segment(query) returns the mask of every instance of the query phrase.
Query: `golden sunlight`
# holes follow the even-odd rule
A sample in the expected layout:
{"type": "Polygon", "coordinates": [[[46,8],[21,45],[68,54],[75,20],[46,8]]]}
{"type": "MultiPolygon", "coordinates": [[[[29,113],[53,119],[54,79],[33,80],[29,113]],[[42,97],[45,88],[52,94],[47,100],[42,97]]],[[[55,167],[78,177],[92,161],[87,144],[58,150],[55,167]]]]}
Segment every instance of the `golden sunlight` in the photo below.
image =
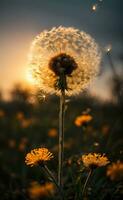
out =
{"type": "Polygon", "coordinates": [[[25,77],[26,82],[30,84],[30,85],[34,85],[35,81],[32,75],[27,68],[26,72],[25,77]]]}

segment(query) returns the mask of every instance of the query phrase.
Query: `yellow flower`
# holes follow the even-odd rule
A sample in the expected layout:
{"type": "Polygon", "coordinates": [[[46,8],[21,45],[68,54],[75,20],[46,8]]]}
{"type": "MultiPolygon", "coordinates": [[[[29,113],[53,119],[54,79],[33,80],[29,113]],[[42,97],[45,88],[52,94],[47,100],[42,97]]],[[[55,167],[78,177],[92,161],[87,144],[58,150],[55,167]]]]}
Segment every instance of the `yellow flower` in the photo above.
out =
{"type": "Polygon", "coordinates": [[[26,146],[28,142],[28,139],[25,137],[23,137],[23,139],[22,137],[18,146],[18,150],[22,152],[26,149],[26,146]]]}
{"type": "Polygon", "coordinates": [[[87,87],[88,85],[94,78],[97,74],[99,70],[99,66],[101,58],[100,50],[99,50],[98,46],[92,37],[84,32],[82,32],[77,29],[70,27],[66,28],[61,26],[57,28],[55,27],[49,31],[45,31],[41,33],[36,37],[32,43],[31,49],[29,57],[29,68],[32,75],[36,83],[40,90],[46,93],[51,94],[55,94],[59,95],[60,93],[57,87],[56,88],[61,71],[66,75],[66,83],[67,87],[66,90],[66,94],[70,96],[75,95],[79,93],[87,87]]]}
{"type": "Polygon", "coordinates": [[[31,166],[31,167],[39,164],[43,164],[47,161],[51,160],[53,157],[52,153],[49,152],[47,148],[39,148],[31,150],[31,152],[27,154],[25,160],[26,164],[31,166]]]}
{"type": "Polygon", "coordinates": [[[22,128],[28,128],[29,126],[33,124],[33,120],[31,119],[25,119],[27,118],[21,120],[21,124],[22,128]]]}
{"type": "Polygon", "coordinates": [[[8,144],[10,148],[14,148],[16,145],[16,141],[14,139],[10,139],[8,142],[8,144]]]}
{"type": "Polygon", "coordinates": [[[48,136],[53,138],[57,136],[58,134],[58,133],[57,129],[53,128],[48,131],[48,136]]]}
{"type": "Polygon", "coordinates": [[[101,167],[107,165],[109,162],[108,158],[103,154],[104,155],[102,155],[98,153],[99,154],[95,153],[90,153],[86,155],[84,155],[83,154],[82,159],[84,166],[89,168],[93,169],[97,167],[101,167]]]}
{"type": "Polygon", "coordinates": [[[116,161],[118,162],[111,164],[112,165],[108,166],[107,171],[107,176],[109,176],[111,180],[119,180],[123,179],[123,162],[119,161],[116,161]]]}
{"type": "Polygon", "coordinates": [[[101,129],[102,129],[102,133],[105,135],[107,135],[109,133],[110,127],[108,124],[104,124],[101,129]]]}
{"type": "Polygon", "coordinates": [[[78,116],[75,120],[75,124],[76,126],[80,126],[84,125],[88,122],[92,120],[92,116],[88,114],[84,114],[80,116],[78,116]]]}
{"type": "Polygon", "coordinates": [[[3,118],[5,116],[5,112],[1,109],[0,110],[0,118],[3,118]]]}
{"type": "Polygon", "coordinates": [[[40,183],[35,182],[31,184],[30,188],[28,188],[28,192],[31,199],[35,199],[48,196],[51,195],[53,195],[55,191],[55,189],[54,184],[49,182],[50,183],[46,183],[42,185],[38,184],[40,183]]]}
{"type": "Polygon", "coordinates": [[[19,111],[16,115],[16,118],[20,121],[24,119],[24,113],[20,111],[20,113],[19,111]]]}
{"type": "Polygon", "coordinates": [[[26,146],[26,144],[22,143],[20,143],[18,147],[18,150],[22,152],[25,150],[26,146]]]}

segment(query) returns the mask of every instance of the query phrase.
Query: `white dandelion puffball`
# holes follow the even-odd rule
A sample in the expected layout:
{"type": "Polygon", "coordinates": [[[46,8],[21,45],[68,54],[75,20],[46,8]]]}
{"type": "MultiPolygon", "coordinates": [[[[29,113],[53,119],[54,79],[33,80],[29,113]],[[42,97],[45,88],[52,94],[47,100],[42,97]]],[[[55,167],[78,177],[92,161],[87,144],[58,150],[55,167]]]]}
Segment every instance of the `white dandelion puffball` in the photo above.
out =
{"type": "Polygon", "coordinates": [[[36,37],[32,43],[31,49],[29,57],[29,67],[34,78],[36,83],[40,90],[44,91],[46,93],[59,95],[60,91],[56,87],[56,83],[60,75],[60,68],[64,69],[64,73],[66,77],[67,88],[65,92],[69,96],[78,94],[87,87],[90,82],[92,81],[99,71],[99,67],[101,59],[101,54],[98,46],[92,37],[84,32],[77,29],[70,27],[66,28],[61,26],[57,28],[55,27],[48,31],[43,31],[36,37]]]}

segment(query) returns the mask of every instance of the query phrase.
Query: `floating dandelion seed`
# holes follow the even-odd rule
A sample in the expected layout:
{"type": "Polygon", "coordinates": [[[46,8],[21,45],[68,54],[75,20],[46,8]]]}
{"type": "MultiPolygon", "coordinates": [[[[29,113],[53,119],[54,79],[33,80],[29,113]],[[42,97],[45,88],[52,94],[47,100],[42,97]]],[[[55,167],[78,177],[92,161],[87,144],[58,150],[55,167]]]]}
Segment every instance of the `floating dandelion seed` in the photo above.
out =
{"type": "Polygon", "coordinates": [[[92,11],[96,11],[97,9],[97,4],[93,4],[95,5],[92,5],[92,11]]]}
{"type": "Polygon", "coordinates": [[[111,51],[112,49],[112,45],[110,44],[106,46],[105,49],[105,50],[107,53],[111,51]]]}
{"type": "Polygon", "coordinates": [[[39,90],[38,93],[39,100],[40,99],[43,101],[45,101],[47,97],[47,94],[42,91],[39,90]]]}
{"type": "Polygon", "coordinates": [[[32,73],[36,83],[40,90],[44,91],[45,93],[61,95],[59,90],[60,86],[60,77],[62,70],[66,78],[64,81],[64,88],[67,95],[71,96],[79,93],[87,87],[90,82],[94,79],[99,70],[99,66],[101,57],[100,52],[98,46],[92,37],[84,32],[82,32],[77,29],[71,28],[72,27],[66,28],[61,26],[57,28],[53,28],[49,31],[45,31],[38,35],[34,40],[32,44],[29,59],[29,65],[31,69],[31,73],[32,73]]]}
{"type": "Polygon", "coordinates": [[[98,0],[96,4],[92,5],[91,10],[94,12],[96,12],[98,8],[99,9],[101,6],[103,1],[102,0],[98,0]]]}
{"type": "Polygon", "coordinates": [[[46,97],[47,96],[43,94],[42,97],[42,98],[45,102],[46,97]]]}
{"type": "Polygon", "coordinates": [[[96,147],[100,146],[99,145],[99,143],[98,142],[94,142],[93,146],[94,145],[96,147]]]}

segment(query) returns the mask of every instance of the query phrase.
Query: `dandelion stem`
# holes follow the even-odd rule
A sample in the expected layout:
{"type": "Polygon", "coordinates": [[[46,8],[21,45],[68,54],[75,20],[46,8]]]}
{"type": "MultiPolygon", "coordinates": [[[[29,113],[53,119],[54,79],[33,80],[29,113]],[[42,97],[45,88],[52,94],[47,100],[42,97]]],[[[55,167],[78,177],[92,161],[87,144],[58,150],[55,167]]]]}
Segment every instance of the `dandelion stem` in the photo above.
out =
{"type": "Polygon", "coordinates": [[[82,194],[82,196],[84,196],[88,182],[91,176],[93,171],[92,170],[91,168],[90,170],[87,177],[83,187],[82,194]]]}
{"type": "Polygon", "coordinates": [[[43,168],[52,180],[56,186],[61,196],[61,199],[63,200],[64,198],[63,197],[63,193],[56,180],[52,173],[46,165],[43,165],[43,168]]]}
{"type": "Polygon", "coordinates": [[[64,148],[64,121],[65,105],[65,90],[63,90],[65,89],[61,90],[60,100],[60,104],[59,119],[59,159],[58,174],[58,181],[59,187],[61,187],[62,189],[63,183],[63,179],[62,181],[63,173],[63,164],[64,148]]]}

